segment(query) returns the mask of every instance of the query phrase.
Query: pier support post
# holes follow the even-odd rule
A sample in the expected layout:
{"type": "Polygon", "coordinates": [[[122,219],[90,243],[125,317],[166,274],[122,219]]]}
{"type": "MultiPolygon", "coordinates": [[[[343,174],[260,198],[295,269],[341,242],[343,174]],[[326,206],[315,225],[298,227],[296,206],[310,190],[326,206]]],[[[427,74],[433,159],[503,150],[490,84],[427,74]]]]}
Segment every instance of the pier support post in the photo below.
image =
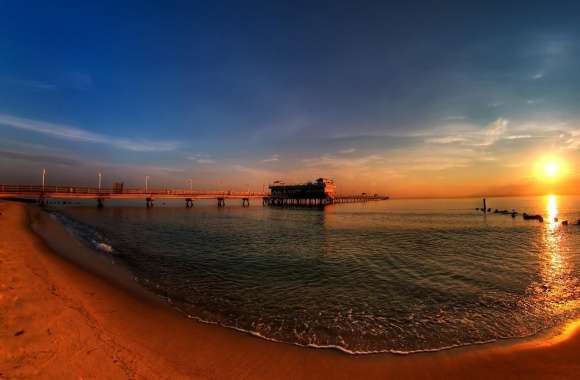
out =
{"type": "Polygon", "coordinates": [[[101,209],[102,208],[104,207],[104,199],[99,197],[98,199],[97,197],[97,208],[101,209]]]}
{"type": "Polygon", "coordinates": [[[153,198],[149,197],[147,198],[146,199],[146,207],[148,208],[152,208],[154,205],[153,200],[154,202],[153,198]]]}
{"type": "Polygon", "coordinates": [[[483,212],[486,213],[487,213],[487,209],[486,200],[487,199],[483,198],[483,212]]]}
{"type": "Polygon", "coordinates": [[[218,203],[218,207],[225,207],[225,198],[221,197],[218,197],[217,200],[218,203]]]}
{"type": "Polygon", "coordinates": [[[193,199],[189,198],[187,198],[185,199],[186,203],[186,208],[192,208],[194,204],[193,199]]]}
{"type": "Polygon", "coordinates": [[[242,201],[242,206],[245,207],[249,207],[250,205],[250,203],[249,198],[243,198],[242,201]]]}

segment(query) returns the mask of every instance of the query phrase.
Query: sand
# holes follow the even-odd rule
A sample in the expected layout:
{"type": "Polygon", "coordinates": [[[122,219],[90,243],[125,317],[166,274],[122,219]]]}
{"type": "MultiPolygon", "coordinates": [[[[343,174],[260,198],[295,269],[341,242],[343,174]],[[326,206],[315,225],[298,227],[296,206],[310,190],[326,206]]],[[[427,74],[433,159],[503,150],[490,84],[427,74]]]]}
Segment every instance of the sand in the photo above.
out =
{"type": "Polygon", "coordinates": [[[29,229],[25,205],[0,201],[0,379],[231,379],[388,379],[448,379],[452,378],[467,379],[565,379],[580,378],[580,334],[575,323],[559,334],[540,337],[530,340],[421,354],[403,355],[389,354],[354,356],[331,350],[317,350],[266,341],[240,332],[191,320],[159,302],[111,284],[110,280],[93,274],[55,253],[29,229]]]}

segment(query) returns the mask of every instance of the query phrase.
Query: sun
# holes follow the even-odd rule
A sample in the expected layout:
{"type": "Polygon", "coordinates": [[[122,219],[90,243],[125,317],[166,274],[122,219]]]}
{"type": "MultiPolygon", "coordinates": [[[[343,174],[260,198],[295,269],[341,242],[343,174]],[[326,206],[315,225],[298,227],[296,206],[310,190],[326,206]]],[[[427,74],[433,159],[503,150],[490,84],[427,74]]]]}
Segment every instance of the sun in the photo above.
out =
{"type": "Polygon", "coordinates": [[[566,162],[559,157],[550,155],[551,156],[546,156],[537,161],[535,167],[535,172],[536,176],[540,181],[550,183],[561,180],[566,176],[567,168],[566,162]]]}
{"type": "Polygon", "coordinates": [[[544,166],[544,175],[548,178],[552,179],[558,176],[560,169],[559,164],[556,162],[547,162],[544,166]]]}

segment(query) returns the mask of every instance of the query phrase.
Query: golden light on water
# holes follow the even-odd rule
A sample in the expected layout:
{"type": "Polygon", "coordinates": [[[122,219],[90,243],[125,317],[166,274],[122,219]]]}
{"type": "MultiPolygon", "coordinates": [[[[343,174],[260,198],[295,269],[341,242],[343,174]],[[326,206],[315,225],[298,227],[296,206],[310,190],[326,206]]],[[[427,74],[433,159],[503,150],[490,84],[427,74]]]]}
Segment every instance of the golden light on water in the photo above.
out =
{"type": "Polygon", "coordinates": [[[548,216],[545,235],[547,249],[547,253],[550,259],[551,276],[557,276],[561,271],[562,267],[560,251],[560,243],[561,235],[557,232],[558,224],[557,218],[559,213],[557,199],[557,195],[548,195],[546,198],[546,209],[548,216]]]}
{"type": "Polygon", "coordinates": [[[561,220],[558,220],[560,212],[558,203],[560,199],[557,195],[550,194],[544,197],[544,205],[547,218],[544,226],[542,235],[543,239],[543,252],[540,258],[540,267],[541,283],[536,295],[536,301],[545,305],[546,311],[553,316],[558,316],[573,310],[578,307],[578,302],[574,300],[570,300],[569,294],[574,286],[571,282],[573,278],[567,255],[568,236],[567,231],[561,224],[561,220]]]}
{"type": "Polygon", "coordinates": [[[554,219],[558,217],[559,211],[558,212],[557,196],[551,194],[546,197],[547,198],[546,205],[546,210],[548,214],[548,220],[549,224],[548,225],[552,230],[556,227],[558,223],[554,219]]]}

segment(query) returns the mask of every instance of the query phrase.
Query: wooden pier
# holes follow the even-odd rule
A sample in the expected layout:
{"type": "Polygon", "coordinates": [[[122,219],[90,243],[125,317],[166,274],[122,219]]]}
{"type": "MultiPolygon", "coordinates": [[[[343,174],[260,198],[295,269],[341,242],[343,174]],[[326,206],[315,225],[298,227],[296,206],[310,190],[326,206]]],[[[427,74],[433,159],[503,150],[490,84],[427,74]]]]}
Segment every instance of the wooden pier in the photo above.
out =
{"type": "Polygon", "coordinates": [[[136,188],[130,189],[81,187],[75,186],[24,186],[0,185],[0,199],[35,199],[42,205],[50,199],[69,200],[81,200],[92,199],[96,201],[99,208],[103,207],[106,200],[126,200],[141,199],[145,201],[145,205],[149,208],[153,207],[156,200],[183,200],[187,208],[193,207],[195,201],[204,200],[216,200],[219,207],[224,207],[227,201],[240,201],[243,207],[249,206],[251,200],[259,200],[268,195],[267,193],[259,192],[206,191],[196,191],[177,189],[142,189],[136,188]]]}
{"type": "Polygon", "coordinates": [[[156,200],[182,200],[187,208],[193,207],[195,202],[201,200],[215,200],[218,207],[225,207],[227,202],[238,201],[244,207],[249,207],[251,201],[261,200],[264,206],[299,207],[323,207],[330,204],[355,203],[384,200],[389,198],[385,196],[360,194],[361,195],[343,195],[320,193],[304,193],[299,196],[274,194],[263,192],[202,191],[175,189],[150,189],[128,188],[103,188],[68,186],[44,186],[0,185],[0,199],[26,199],[36,201],[40,204],[46,204],[49,199],[62,200],[95,200],[97,207],[102,208],[107,200],[143,200],[147,208],[153,208],[156,200]]]}

